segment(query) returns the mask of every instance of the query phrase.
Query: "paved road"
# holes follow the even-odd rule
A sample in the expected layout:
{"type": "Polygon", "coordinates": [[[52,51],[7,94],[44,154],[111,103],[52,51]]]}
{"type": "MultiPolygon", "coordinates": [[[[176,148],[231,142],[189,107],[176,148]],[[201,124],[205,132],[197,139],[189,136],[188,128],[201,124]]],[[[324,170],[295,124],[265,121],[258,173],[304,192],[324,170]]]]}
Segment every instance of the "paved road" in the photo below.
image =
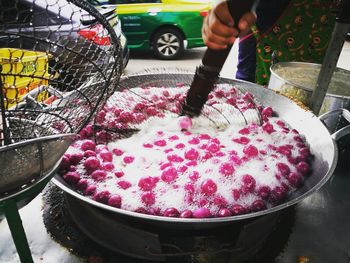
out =
{"type": "MultiPolygon", "coordinates": [[[[130,53],[130,60],[124,72],[125,75],[130,75],[149,70],[156,70],[165,69],[169,71],[178,70],[184,71],[195,72],[196,67],[200,64],[202,58],[206,48],[196,48],[194,49],[186,50],[183,56],[177,60],[170,60],[170,61],[154,59],[151,52],[134,52],[136,51],[130,53]]],[[[233,48],[226,63],[225,64],[221,73],[222,77],[232,78],[234,76],[236,61],[238,60],[234,57],[237,55],[237,49],[233,48]]]]}

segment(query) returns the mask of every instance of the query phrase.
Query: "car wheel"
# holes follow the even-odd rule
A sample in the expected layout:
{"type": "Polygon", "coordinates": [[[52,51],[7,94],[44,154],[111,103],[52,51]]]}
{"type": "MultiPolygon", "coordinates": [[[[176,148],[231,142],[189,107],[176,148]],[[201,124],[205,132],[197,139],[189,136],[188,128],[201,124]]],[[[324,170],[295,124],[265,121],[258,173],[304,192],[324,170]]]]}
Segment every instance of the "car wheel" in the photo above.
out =
{"type": "Polygon", "coordinates": [[[154,55],[158,58],[168,60],[174,59],[180,56],[182,53],[184,49],[183,37],[179,31],[175,29],[171,28],[166,28],[159,30],[155,35],[152,42],[152,43],[154,55]]]}

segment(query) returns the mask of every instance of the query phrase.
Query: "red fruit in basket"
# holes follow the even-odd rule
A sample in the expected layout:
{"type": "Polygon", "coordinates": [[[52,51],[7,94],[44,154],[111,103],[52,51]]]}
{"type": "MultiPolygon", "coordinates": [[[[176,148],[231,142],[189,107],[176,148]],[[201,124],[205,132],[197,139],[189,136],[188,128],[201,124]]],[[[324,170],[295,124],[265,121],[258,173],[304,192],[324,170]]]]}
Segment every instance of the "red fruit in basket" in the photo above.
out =
{"type": "Polygon", "coordinates": [[[98,192],[94,194],[93,199],[98,202],[102,203],[107,204],[111,195],[109,191],[105,190],[105,191],[98,192]]]}
{"type": "Polygon", "coordinates": [[[81,130],[79,134],[81,139],[85,139],[90,138],[93,136],[93,126],[90,124],[89,123],[86,127],[81,130]]]}
{"type": "Polygon", "coordinates": [[[179,217],[180,213],[179,212],[176,208],[168,208],[163,212],[163,216],[168,217],[179,217]]]}
{"type": "Polygon", "coordinates": [[[251,158],[256,157],[259,153],[258,149],[254,146],[252,145],[248,145],[243,148],[243,152],[247,157],[251,158]]]}
{"type": "Polygon", "coordinates": [[[141,199],[144,204],[149,205],[153,205],[155,202],[155,195],[151,192],[145,192],[141,194],[141,199]]]}
{"type": "Polygon", "coordinates": [[[90,150],[94,151],[96,147],[96,145],[94,141],[90,140],[84,140],[80,147],[81,149],[81,150],[85,151],[90,150]]]}
{"type": "Polygon", "coordinates": [[[83,154],[81,153],[73,153],[69,155],[69,160],[71,165],[77,165],[83,158],[83,154]]]}
{"type": "Polygon", "coordinates": [[[144,114],[140,113],[134,113],[133,116],[134,122],[137,123],[141,123],[146,120],[146,116],[144,114]]]}
{"type": "Polygon", "coordinates": [[[150,177],[144,177],[139,180],[138,185],[141,189],[141,190],[145,191],[149,191],[154,189],[156,185],[159,180],[160,179],[156,177],[152,177],[148,176],[150,177]]]}
{"type": "Polygon", "coordinates": [[[197,137],[201,140],[210,140],[211,138],[211,136],[207,134],[201,134],[197,137]]]}
{"type": "Polygon", "coordinates": [[[179,163],[184,161],[184,160],[181,156],[174,154],[169,155],[167,157],[168,161],[173,162],[179,163]]]}
{"type": "Polygon", "coordinates": [[[273,111],[271,107],[265,107],[262,111],[261,113],[263,113],[261,114],[267,117],[272,117],[273,113],[273,111]]]}
{"type": "Polygon", "coordinates": [[[94,185],[88,185],[86,189],[85,190],[85,195],[91,195],[95,194],[96,190],[96,186],[94,185]]]}
{"type": "Polygon", "coordinates": [[[280,146],[276,148],[276,151],[281,154],[288,157],[289,156],[293,155],[292,154],[291,149],[293,149],[289,147],[286,145],[282,145],[284,146],[280,146]]]}
{"type": "Polygon", "coordinates": [[[124,190],[125,190],[131,187],[132,185],[130,182],[126,181],[119,181],[117,184],[118,186],[124,190]]]}
{"type": "Polygon", "coordinates": [[[281,186],[276,186],[271,192],[271,196],[270,196],[272,201],[278,203],[282,201],[286,198],[287,194],[287,190],[288,191],[285,187],[281,186]]]}
{"type": "Polygon", "coordinates": [[[75,172],[68,172],[64,174],[63,177],[66,182],[70,184],[74,184],[78,183],[79,179],[80,181],[80,177],[79,173],[75,172]]]}
{"type": "Polygon", "coordinates": [[[108,150],[108,149],[107,145],[103,144],[100,144],[96,145],[96,147],[95,152],[98,153],[99,153],[103,150],[108,150]]]}
{"type": "Polygon", "coordinates": [[[185,173],[188,169],[188,167],[186,166],[181,166],[178,168],[178,172],[181,174],[185,173]]]}
{"type": "Polygon", "coordinates": [[[99,154],[99,155],[104,162],[112,162],[113,160],[113,156],[112,152],[111,152],[107,150],[101,150],[99,154]]]}
{"type": "Polygon", "coordinates": [[[96,181],[103,181],[107,176],[107,175],[106,171],[100,170],[96,170],[91,173],[91,177],[96,181]]]}
{"type": "Polygon", "coordinates": [[[114,175],[119,178],[120,178],[124,176],[124,172],[122,171],[118,171],[114,172],[114,175]]]}
{"type": "Polygon", "coordinates": [[[96,156],[96,152],[92,150],[88,150],[84,152],[83,156],[86,158],[91,157],[95,157],[96,156]]]}
{"type": "Polygon", "coordinates": [[[250,139],[246,137],[242,137],[244,136],[238,138],[234,138],[231,140],[237,143],[245,145],[249,143],[250,141],[250,139]]]}
{"type": "Polygon", "coordinates": [[[235,171],[235,170],[232,164],[228,163],[222,163],[219,168],[219,172],[223,175],[225,176],[229,176],[233,174],[235,171]]]}
{"type": "Polygon", "coordinates": [[[112,135],[108,132],[104,130],[100,131],[96,133],[96,138],[97,142],[101,143],[105,143],[111,140],[112,139],[112,135]]]}
{"type": "Polygon", "coordinates": [[[233,199],[236,201],[240,199],[241,194],[239,189],[234,189],[231,191],[233,199]]]}
{"type": "Polygon", "coordinates": [[[198,151],[192,148],[190,150],[186,151],[184,157],[189,160],[197,160],[199,158],[199,154],[198,151]]]}
{"type": "Polygon", "coordinates": [[[232,214],[230,210],[226,208],[222,208],[218,211],[217,216],[220,217],[225,217],[232,216],[232,214]]]}
{"type": "Polygon", "coordinates": [[[287,179],[290,185],[294,187],[299,187],[302,183],[303,179],[302,181],[302,176],[300,174],[292,172],[288,175],[287,179]]]}
{"type": "Polygon", "coordinates": [[[187,116],[182,116],[178,118],[178,124],[180,128],[180,129],[185,130],[187,130],[191,128],[192,126],[192,119],[187,116]]]}
{"type": "Polygon", "coordinates": [[[74,172],[77,170],[77,167],[73,165],[70,165],[69,170],[69,171],[74,172]]]}
{"type": "Polygon", "coordinates": [[[240,158],[236,155],[230,155],[229,160],[235,165],[240,165],[242,162],[241,158],[240,158]]]}
{"type": "Polygon", "coordinates": [[[115,156],[120,156],[124,154],[124,151],[120,149],[115,148],[115,149],[112,150],[113,154],[117,155],[115,156]]]}
{"type": "Polygon", "coordinates": [[[201,191],[204,195],[210,196],[217,192],[217,184],[211,179],[207,179],[202,182],[200,187],[201,191]]]}
{"type": "Polygon", "coordinates": [[[230,98],[226,100],[226,103],[231,104],[229,105],[235,106],[237,103],[237,99],[235,98],[230,98]]]}
{"type": "Polygon", "coordinates": [[[163,147],[167,145],[166,141],[164,140],[158,140],[154,142],[154,145],[161,147],[163,147]]]}
{"type": "Polygon", "coordinates": [[[195,192],[195,187],[193,183],[186,183],[184,186],[184,188],[187,193],[194,194],[195,192]]]}
{"type": "Polygon", "coordinates": [[[168,90],[163,90],[162,93],[163,96],[168,97],[170,96],[170,94],[168,90]]]}
{"type": "Polygon", "coordinates": [[[159,113],[158,112],[157,108],[150,106],[152,107],[148,107],[146,110],[147,115],[151,116],[155,116],[159,113]]]}
{"type": "Polygon", "coordinates": [[[299,149],[299,153],[303,158],[307,159],[310,155],[310,150],[306,147],[301,148],[299,149]]]}
{"type": "Polygon", "coordinates": [[[192,172],[189,176],[190,180],[193,181],[197,181],[198,180],[200,176],[198,171],[192,171],[192,172]]]}
{"type": "Polygon", "coordinates": [[[88,182],[87,179],[80,179],[77,184],[77,189],[82,190],[80,191],[84,191],[86,190],[88,186],[88,182]]]}
{"type": "Polygon", "coordinates": [[[97,113],[96,120],[97,123],[101,123],[105,120],[106,112],[102,110],[101,111],[97,113]]]}
{"type": "Polygon", "coordinates": [[[101,169],[105,170],[106,171],[112,171],[115,167],[113,163],[109,162],[106,162],[101,164],[101,169]]]}
{"type": "Polygon", "coordinates": [[[282,176],[287,177],[285,176],[289,175],[290,171],[290,169],[288,165],[284,163],[277,163],[276,165],[277,169],[280,173],[282,176]]]}
{"type": "Polygon", "coordinates": [[[177,135],[173,135],[169,137],[169,140],[172,141],[178,140],[179,138],[177,135]]]}
{"type": "Polygon", "coordinates": [[[243,135],[247,135],[250,134],[250,130],[248,128],[244,128],[240,130],[239,129],[239,133],[243,135]]]}
{"type": "Polygon", "coordinates": [[[123,123],[129,123],[134,121],[134,117],[132,113],[131,112],[123,111],[123,113],[122,111],[118,117],[117,116],[117,121],[123,123]]]}
{"type": "Polygon", "coordinates": [[[241,205],[237,204],[235,204],[231,207],[230,211],[231,210],[232,215],[239,215],[244,214],[246,213],[246,209],[241,205]]]}
{"type": "Polygon", "coordinates": [[[173,165],[169,162],[165,163],[163,163],[160,165],[160,169],[163,170],[168,167],[173,165]]]}
{"type": "Polygon", "coordinates": [[[220,150],[220,146],[216,143],[209,143],[207,147],[207,151],[211,152],[209,153],[214,153],[220,150]]]}
{"type": "Polygon", "coordinates": [[[182,218],[192,218],[193,216],[193,214],[191,210],[184,210],[184,211],[180,213],[179,217],[182,218]]]}
{"type": "Polygon", "coordinates": [[[170,183],[177,179],[178,175],[178,174],[177,170],[173,167],[169,167],[167,168],[162,172],[161,176],[161,180],[167,183],[170,183]]]}
{"type": "Polygon", "coordinates": [[[134,107],[134,111],[136,112],[140,112],[142,111],[146,108],[146,104],[141,102],[137,103],[134,107]]]}
{"type": "Polygon", "coordinates": [[[254,99],[254,98],[253,94],[249,92],[245,92],[242,97],[244,99],[242,100],[249,101],[250,101],[254,99]]]}
{"type": "Polygon", "coordinates": [[[60,169],[64,171],[68,170],[70,166],[70,156],[66,154],[62,157],[62,159],[60,165],[60,169]]]}
{"type": "Polygon", "coordinates": [[[270,134],[276,131],[271,123],[267,122],[266,122],[262,125],[262,129],[267,133],[270,134]]]}
{"type": "Polygon", "coordinates": [[[188,141],[189,144],[196,145],[200,143],[200,139],[196,137],[194,137],[188,141]]]}
{"type": "Polygon", "coordinates": [[[220,207],[226,207],[228,203],[226,199],[222,196],[220,195],[216,195],[215,197],[214,195],[213,202],[214,204],[220,207]]]}
{"type": "Polygon", "coordinates": [[[193,213],[193,217],[196,218],[208,218],[212,216],[212,215],[209,209],[204,207],[196,209],[193,213]]]}
{"type": "Polygon", "coordinates": [[[90,171],[90,172],[98,169],[99,167],[100,169],[100,161],[95,157],[91,157],[87,158],[84,162],[84,166],[86,169],[86,170],[90,171]]]}
{"type": "Polygon", "coordinates": [[[149,143],[144,143],[143,146],[145,148],[153,148],[153,145],[149,143]]]}
{"type": "Polygon", "coordinates": [[[121,207],[122,199],[120,195],[116,194],[111,196],[110,196],[108,200],[108,205],[118,208],[120,208],[121,207]]]}
{"type": "Polygon", "coordinates": [[[309,164],[303,161],[302,161],[298,163],[296,167],[298,171],[304,175],[308,173],[309,171],[309,164]]]}
{"type": "Polygon", "coordinates": [[[126,156],[123,158],[123,162],[126,164],[130,164],[134,161],[135,157],[131,156],[126,156]]]}
{"type": "Polygon", "coordinates": [[[180,143],[176,145],[175,146],[176,149],[181,149],[185,148],[185,144],[181,143],[180,143]]]}
{"type": "Polygon", "coordinates": [[[266,205],[264,201],[262,200],[257,200],[253,202],[251,206],[251,210],[252,212],[256,212],[266,209],[266,205]]]}
{"type": "Polygon", "coordinates": [[[243,175],[241,180],[242,186],[241,190],[243,194],[244,193],[253,192],[255,188],[256,184],[256,182],[254,178],[250,175],[248,174],[244,174],[246,175],[243,175]]]}
{"type": "Polygon", "coordinates": [[[257,191],[257,195],[263,199],[268,199],[269,195],[270,197],[271,190],[269,186],[261,186],[257,191]]]}

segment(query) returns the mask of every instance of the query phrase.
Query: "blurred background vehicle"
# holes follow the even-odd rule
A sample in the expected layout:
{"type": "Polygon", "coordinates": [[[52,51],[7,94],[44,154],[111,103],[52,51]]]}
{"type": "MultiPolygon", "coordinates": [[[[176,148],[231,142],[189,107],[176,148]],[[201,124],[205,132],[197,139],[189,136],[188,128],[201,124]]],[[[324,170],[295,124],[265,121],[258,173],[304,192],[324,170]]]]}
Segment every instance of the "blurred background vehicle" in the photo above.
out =
{"type": "MultiPolygon", "coordinates": [[[[0,0],[0,10],[4,10],[0,18],[0,28],[5,34],[0,35],[0,48],[5,49],[12,48],[10,49],[38,52],[44,52],[48,57],[48,72],[50,75],[50,85],[59,90],[64,91],[62,83],[69,84],[72,89],[77,87],[84,83],[103,63],[110,63],[105,59],[111,56],[101,56],[100,51],[109,52],[110,40],[103,27],[94,19],[89,15],[79,10],[74,10],[75,6],[71,5],[48,5],[48,0],[0,0]],[[73,52],[66,50],[71,48],[73,52]],[[80,27],[81,23],[84,27],[80,27]]],[[[113,8],[98,7],[99,10],[107,19],[117,35],[120,39],[121,47],[123,54],[123,67],[127,65],[129,58],[129,52],[126,39],[121,30],[121,24],[113,8]]],[[[36,67],[37,59],[32,62],[32,67],[36,67]]],[[[28,92],[36,86],[26,87],[28,92]]],[[[14,52],[6,52],[10,55],[14,52]]],[[[3,55],[2,60],[7,59],[3,55]]],[[[2,54],[6,54],[5,50],[2,54]]]]}
{"type": "Polygon", "coordinates": [[[155,57],[168,60],[180,57],[185,49],[200,47],[204,46],[201,34],[201,30],[203,19],[207,14],[213,3],[213,0],[96,0],[102,5],[112,6],[116,5],[116,10],[122,23],[122,29],[128,40],[128,45],[131,50],[152,50],[155,57]]]}

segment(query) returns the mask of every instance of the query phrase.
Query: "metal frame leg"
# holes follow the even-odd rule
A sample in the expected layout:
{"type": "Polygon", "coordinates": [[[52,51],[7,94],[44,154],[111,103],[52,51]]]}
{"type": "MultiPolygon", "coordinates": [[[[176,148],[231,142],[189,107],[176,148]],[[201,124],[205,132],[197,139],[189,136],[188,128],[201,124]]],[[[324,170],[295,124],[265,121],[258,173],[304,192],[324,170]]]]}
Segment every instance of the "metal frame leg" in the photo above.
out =
{"type": "Polygon", "coordinates": [[[18,210],[16,202],[14,201],[8,200],[3,206],[3,212],[4,212],[7,219],[7,222],[11,232],[13,240],[17,250],[21,263],[34,263],[31,253],[28,242],[26,236],[18,210]]]}

